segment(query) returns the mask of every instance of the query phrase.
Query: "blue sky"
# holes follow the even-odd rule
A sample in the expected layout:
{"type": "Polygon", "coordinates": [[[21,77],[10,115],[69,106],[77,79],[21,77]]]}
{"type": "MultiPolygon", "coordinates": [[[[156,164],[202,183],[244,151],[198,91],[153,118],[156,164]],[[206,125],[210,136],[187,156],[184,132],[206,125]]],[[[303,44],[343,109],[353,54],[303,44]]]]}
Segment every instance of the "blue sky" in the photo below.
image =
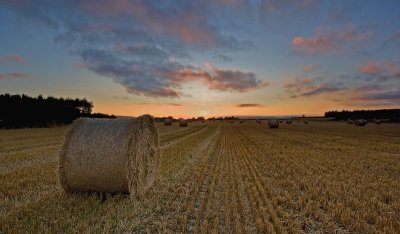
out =
{"type": "Polygon", "coordinates": [[[30,95],[84,97],[95,102],[95,111],[125,115],[137,115],[145,113],[156,115],[172,114],[178,117],[194,116],[308,114],[321,114],[325,111],[335,109],[370,109],[399,107],[400,94],[400,1],[384,1],[260,0],[256,1],[234,0],[172,1],[88,0],[60,1],[40,0],[36,1],[10,0],[0,0],[0,91],[10,93],[26,93],[30,95]]]}

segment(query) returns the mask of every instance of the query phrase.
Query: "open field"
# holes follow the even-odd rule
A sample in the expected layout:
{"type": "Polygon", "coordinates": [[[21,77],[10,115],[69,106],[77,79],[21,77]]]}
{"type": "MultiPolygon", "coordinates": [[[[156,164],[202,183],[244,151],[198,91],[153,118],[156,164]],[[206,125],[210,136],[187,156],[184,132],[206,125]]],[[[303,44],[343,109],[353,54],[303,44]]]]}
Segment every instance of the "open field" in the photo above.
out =
{"type": "Polygon", "coordinates": [[[0,130],[0,232],[100,232],[158,231],[163,232],[249,232],[292,233],[305,232],[374,233],[378,232],[395,233],[400,229],[400,124],[369,125],[360,127],[337,122],[311,122],[307,125],[297,121],[291,125],[281,124],[279,129],[268,129],[265,120],[262,125],[246,120],[242,125],[237,121],[233,124],[228,122],[204,123],[189,123],[189,128],[179,128],[175,122],[172,126],[158,126],[161,144],[161,180],[150,192],[147,198],[140,201],[132,201],[121,195],[107,195],[105,199],[95,195],[66,195],[59,189],[57,174],[57,156],[64,138],[67,128],[0,130]]]}

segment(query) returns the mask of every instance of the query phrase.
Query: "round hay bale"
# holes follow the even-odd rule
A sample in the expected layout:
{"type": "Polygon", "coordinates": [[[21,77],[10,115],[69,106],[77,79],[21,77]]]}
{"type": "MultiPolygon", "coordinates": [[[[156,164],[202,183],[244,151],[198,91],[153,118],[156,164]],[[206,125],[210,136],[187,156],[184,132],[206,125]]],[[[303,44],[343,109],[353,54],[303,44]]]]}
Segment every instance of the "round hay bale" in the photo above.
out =
{"type": "Polygon", "coordinates": [[[59,174],[61,186],[67,193],[78,192],[114,192],[129,193],[132,198],[143,196],[147,191],[159,177],[160,158],[158,132],[154,121],[152,117],[147,114],[138,118],[98,119],[81,118],[75,121],[70,128],[66,136],[64,144],[60,153],[59,162],[59,174]]]}
{"type": "Polygon", "coordinates": [[[378,119],[374,119],[374,123],[378,125],[382,124],[380,123],[382,122],[378,119]]]}
{"type": "Polygon", "coordinates": [[[304,120],[304,124],[308,124],[309,123],[308,120],[304,120]]]}
{"type": "Polygon", "coordinates": [[[188,121],[185,119],[180,119],[179,122],[179,126],[182,127],[187,127],[188,125],[188,121]]]}
{"type": "Polygon", "coordinates": [[[354,124],[354,121],[350,119],[348,119],[347,122],[347,124],[354,124]]]}
{"type": "Polygon", "coordinates": [[[279,126],[279,121],[277,120],[268,120],[268,124],[269,128],[278,128],[279,126]]]}
{"type": "Polygon", "coordinates": [[[232,120],[229,122],[232,124],[235,122],[232,120]]]}
{"type": "Polygon", "coordinates": [[[356,125],[354,126],[365,126],[367,124],[367,120],[361,119],[357,119],[359,120],[355,120],[354,124],[356,125]]]}
{"type": "Polygon", "coordinates": [[[243,123],[245,121],[241,120],[240,119],[240,123],[243,123]]]}
{"type": "Polygon", "coordinates": [[[164,119],[164,125],[167,126],[171,126],[173,121],[172,120],[171,118],[168,118],[164,119]]]}
{"type": "Polygon", "coordinates": [[[261,124],[261,120],[257,120],[255,121],[259,124],[261,124]]]}
{"type": "Polygon", "coordinates": [[[288,120],[287,119],[286,124],[292,124],[292,120],[288,120]]]}

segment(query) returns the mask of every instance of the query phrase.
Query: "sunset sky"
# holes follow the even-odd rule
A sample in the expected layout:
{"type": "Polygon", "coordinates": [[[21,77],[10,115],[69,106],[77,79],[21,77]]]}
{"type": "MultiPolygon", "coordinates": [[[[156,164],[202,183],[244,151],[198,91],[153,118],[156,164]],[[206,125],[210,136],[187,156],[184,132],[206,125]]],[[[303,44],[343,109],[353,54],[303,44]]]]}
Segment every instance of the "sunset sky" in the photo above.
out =
{"type": "Polygon", "coordinates": [[[142,0],[0,0],[0,93],[37,95],[61,97],[86,98],[95,104],[94,111],[119,115],[139,115],[147,113],[157,116],[173,115],[174,117],[244,115],[289,115],[293,114],[320,115],[329,110],[398,108],[400,101],[400,0],[362,0],[247,0],[160,0],[156,1],[142,0]]]}

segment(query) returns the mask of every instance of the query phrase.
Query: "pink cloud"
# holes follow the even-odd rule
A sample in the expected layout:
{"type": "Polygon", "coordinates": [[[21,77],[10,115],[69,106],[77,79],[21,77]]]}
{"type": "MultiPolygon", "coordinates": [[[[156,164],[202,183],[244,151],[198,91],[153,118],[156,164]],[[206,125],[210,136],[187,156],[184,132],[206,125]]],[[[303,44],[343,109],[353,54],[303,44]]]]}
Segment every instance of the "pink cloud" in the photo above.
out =
{"type": "Polygon", "coordinates": [[[20,55],[16,54],[12,55],[11,54],[10,58],[12,61],[17,62],[21,62],[25,59],[20,55]]]}
{"type": "Polygon", "coordinates": [[[316,70],[318,66],[316,65],[308,65],[304,67],[303,70],[303,71],[307,73],[312,72],[316,70]]]}
{"type": "Polygon", "coordinates": [[[2,57],[0,57],[0,64],[13,63],[11,62],[18,63],[24,61],[24,59],[21,55],[17,54],[13,54],[13,55],[2,57]]]}
{"type": "MultiPolygon", "coordinates": [[[[217,40],[211,29],[207,27],[205,23],[206,19],[206,16],[196,9],[187,9],[183,11],[174,12],[173,14],[160,11],[160,10],[145,2],[124,0],[104,1],[83,1],[83,7],[92,13],[102,17],[114,17],[126,15],[134,16],[156,32],[168,34],[179,37],[184,41],[188,43],[199,43],[216,44],[217,40]]],[[[219,1],[226,4],[235,2],[237,1],[227,0],[223,1],[219,1]]]]}
{"type": "Polygon", "coordinates": [[[319,82],[315,80],[311,79],[307,77],[302,77],[304,78],[298,78],[291,80],[285,81],[283,86],[284,88],[291,98],[302,97],[309,97],[318,95],[340,91],[345,89],[346,88],[338,84],[333,83],[319,82]]]}
{"type": "Polygon", "coordinates": [[[368,62],[359,66],[359,71],[366,74],[370,74],[374,75],[382,73],[386,73],[393,74],[399,72],[400,72],[400,70],[399,66],[393,63],[386,61],[372,61],[368,62]]]}
{"type": "Polygon", "coordinates": [[[0,80],[9,79],[17,79],[26,78],[30,78],[33,76],[29,73],[18,72],[15,72],[11,73],[0,73],[0,80]]]}
{"type": "Polygon", "coordinates": [[[316,36],[308,38],[301,36],[297,36],[293,38],[291,43],[293,51],[297,53],[306,54],[318,54],[328,52],[340,48],[344,44],[348,42],[360,42],[368,40],[372,37],[373,33],[371,32],[362,32],[356,27],[349,25],[342,31],[326,31],[319,27],[315,31],[316,36]]]}

